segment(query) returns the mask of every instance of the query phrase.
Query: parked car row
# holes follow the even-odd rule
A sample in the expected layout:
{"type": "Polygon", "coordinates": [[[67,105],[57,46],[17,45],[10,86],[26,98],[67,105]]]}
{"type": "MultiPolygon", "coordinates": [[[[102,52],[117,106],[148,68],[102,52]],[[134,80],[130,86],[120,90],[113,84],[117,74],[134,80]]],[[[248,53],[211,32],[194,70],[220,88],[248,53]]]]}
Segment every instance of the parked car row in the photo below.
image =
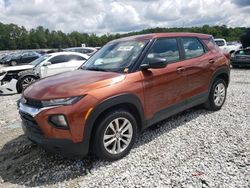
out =
{"type": "Polygon", "coordinates": [[[240,43],[235,43],[237,42],[234,43],[226,42],[226,40],[221,38],[216,38],[218,39],[214,39],[215,42],[224,53],[227,53],[231,55],[235,52],[241,49],[242,49],[242,44],[240,43]]]}
{"type": "Polygon", "coordinates": [[[77,52],[89,55],[90,56],[94,54],[98,49],[99,48],[87,47],[76,47],[72,48],[67,48],[62,51],[77,52]]]}
{"type": "Polygon", "coordinates": [[[5,94],[9,94],[17,92],[20,93],[30,84],[38,79],[46,77],[52,75],[68,71],[74,70],[81,66],[89,57],[88,55],[74,52],[58,52],[56,53],[48,54],[41,56],[27,65],[8,67],[0,69],[0,93],[5,94]]]}
{"type": "Polygon", "coordinates": [[[89,47],[76,47],[72,48],[68,48],[61,50],[51,50],[43,51],[45,50],[33,51],[28,51],[18,52],[14,53],[6,54],[1,55],[0,60],[0,64],[12,66],[27,64],[31,62],[45,54],[49,54],[62,51],[67,52],[76,52],[88,55],[89,56],[93,55],[98,49],[99,48],[89,47]]]}
{"type": "Polygon", "coordinates": [[[34,51],[28,51],[26,52],[12,53],[5,56],[1,58],[0,63],[4,65],[17,66],[15,65],[23,64],[27,64],[40,57],[42,55],[34,51]]]}

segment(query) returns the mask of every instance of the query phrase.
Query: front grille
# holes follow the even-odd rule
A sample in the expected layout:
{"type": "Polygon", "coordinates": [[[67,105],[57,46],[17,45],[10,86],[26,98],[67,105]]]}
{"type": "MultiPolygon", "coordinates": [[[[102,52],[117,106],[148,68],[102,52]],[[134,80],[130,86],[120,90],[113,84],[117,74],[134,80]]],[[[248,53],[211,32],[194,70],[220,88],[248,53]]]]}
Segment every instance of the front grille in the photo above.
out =
{"type": "Polygon", "coordinates": [[[41,130],[38,126],[35,120],[31,115],[21,112],[19,112],[22,120],[23,121],[23,125],[25,126],[27,130],[32,132],[36,134],[42,135],[42,131],[41,130]]]}
{"type": "Polygon", "coordinates": [[[32,107],[38,108],[42,108],[43,107],[41,101],[30,99],[26,98],[26,104],[32,107]]]}

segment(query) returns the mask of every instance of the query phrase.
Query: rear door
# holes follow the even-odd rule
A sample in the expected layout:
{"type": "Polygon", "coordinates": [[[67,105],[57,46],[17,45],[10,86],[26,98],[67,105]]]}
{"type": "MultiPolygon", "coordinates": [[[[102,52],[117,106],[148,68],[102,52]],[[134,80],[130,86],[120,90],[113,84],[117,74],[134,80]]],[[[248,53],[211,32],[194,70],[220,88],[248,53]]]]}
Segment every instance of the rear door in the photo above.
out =
{"type": "Polygon", "coordinates": [[[157,69],[149,69],[145,71],[141,71],[144,82],[144,86],[145,106],[146,111],[145,112],[147,117],[151,117],[153,122],[158,121],[165,118],[171,113],[177,110],[176,106],[178,103],[180,109],[185,106],[185,99],[181,95],[183,91],[187,90],[188,82],[184,73],[183,70],[184,63],[181,61],[180,48],[176,38],[163,38],[156,40],[146,56],[146,57],[143,63],[147,63],[147,58],[158,57],[165,58],[167,61],[167,65],[165,68],[157,69]],[[172,107],[172,110],[169,108],[172,107]]]}
{"type": "Polygon", "coordinates": [[[23,54],[22,54],[20,59],[20,63],[26,64],[30,62],[30,57],[28,52],[27,52],[23,54]]]}
{"type": "Polygon", "coordinates": [[[206,48],[204,44],[198,38],[194,37],[182,37],[181,40],[184,53],[184,56],[185,60],[183,61],[184,67],[184,71],[188,81],[188,86],[184,92],[183,93],[183,97],[188,98],[194,97],[196,96],[198,97],[204,94],[208,91],[209,82],[213,71],[210,69],[212,64],[217,60],[215,59],[214,58],[214,54],[206,48]]]}
{"type": "Polygon", "coordinates": [[[84,57],[77,55],[73,54],[75,55],[69,55],[68,58],[69,56],[69,61],[65,63],[65,71],[70,71],[75,70],[81,66],[86,60],[84,57]]]}

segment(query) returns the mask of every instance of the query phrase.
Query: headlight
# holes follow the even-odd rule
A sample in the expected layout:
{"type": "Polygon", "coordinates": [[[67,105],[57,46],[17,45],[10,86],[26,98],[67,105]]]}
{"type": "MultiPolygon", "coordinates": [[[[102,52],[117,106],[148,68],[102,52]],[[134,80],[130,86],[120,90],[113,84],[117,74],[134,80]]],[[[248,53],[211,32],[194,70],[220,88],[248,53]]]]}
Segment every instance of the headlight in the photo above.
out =
{"type": "Polygon", "coordinates": [[[43,101],[41,101],[43,107],[46,107],[60,105],[69,105],[73,104],[77,102],[82,98],[85,96],[75,96],[77,97],[73,97],[58,99],[54,99],[43,101]]]}

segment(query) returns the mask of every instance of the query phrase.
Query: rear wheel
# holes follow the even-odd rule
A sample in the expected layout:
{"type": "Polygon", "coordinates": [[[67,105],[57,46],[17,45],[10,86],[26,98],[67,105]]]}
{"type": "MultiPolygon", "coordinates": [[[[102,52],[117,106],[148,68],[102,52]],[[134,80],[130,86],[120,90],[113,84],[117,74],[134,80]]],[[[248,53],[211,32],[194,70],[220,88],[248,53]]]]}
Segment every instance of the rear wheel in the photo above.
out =
{"type": "Polygon", "coordinates": [[[222,79],[216,79],[212,86],[209,96],[208,100],[207,101],[204,105],[207,109],[214,111],[220,110],[223,105],[225,101],[226,97],[227,90],[227,86],[224,80],[222,79]]]}
{"type": "Polygon", "coordinates": [[[107,160],[117,160],[123,157],[128,154],[132,147],[134,143],[136,137],[137,131],[137,124],[135,119],[132,114],[125,110],[119,110],[115,111],[111,111],[98,121],[100,123],[97,128],[94,134],[93,146],[93,150],[97,157],[107,160]]]}
{"type": "Polygon", "coordinates": [[[239,66],[237,65],[232,65],[233,68],[239,68],[239,66]]]}

